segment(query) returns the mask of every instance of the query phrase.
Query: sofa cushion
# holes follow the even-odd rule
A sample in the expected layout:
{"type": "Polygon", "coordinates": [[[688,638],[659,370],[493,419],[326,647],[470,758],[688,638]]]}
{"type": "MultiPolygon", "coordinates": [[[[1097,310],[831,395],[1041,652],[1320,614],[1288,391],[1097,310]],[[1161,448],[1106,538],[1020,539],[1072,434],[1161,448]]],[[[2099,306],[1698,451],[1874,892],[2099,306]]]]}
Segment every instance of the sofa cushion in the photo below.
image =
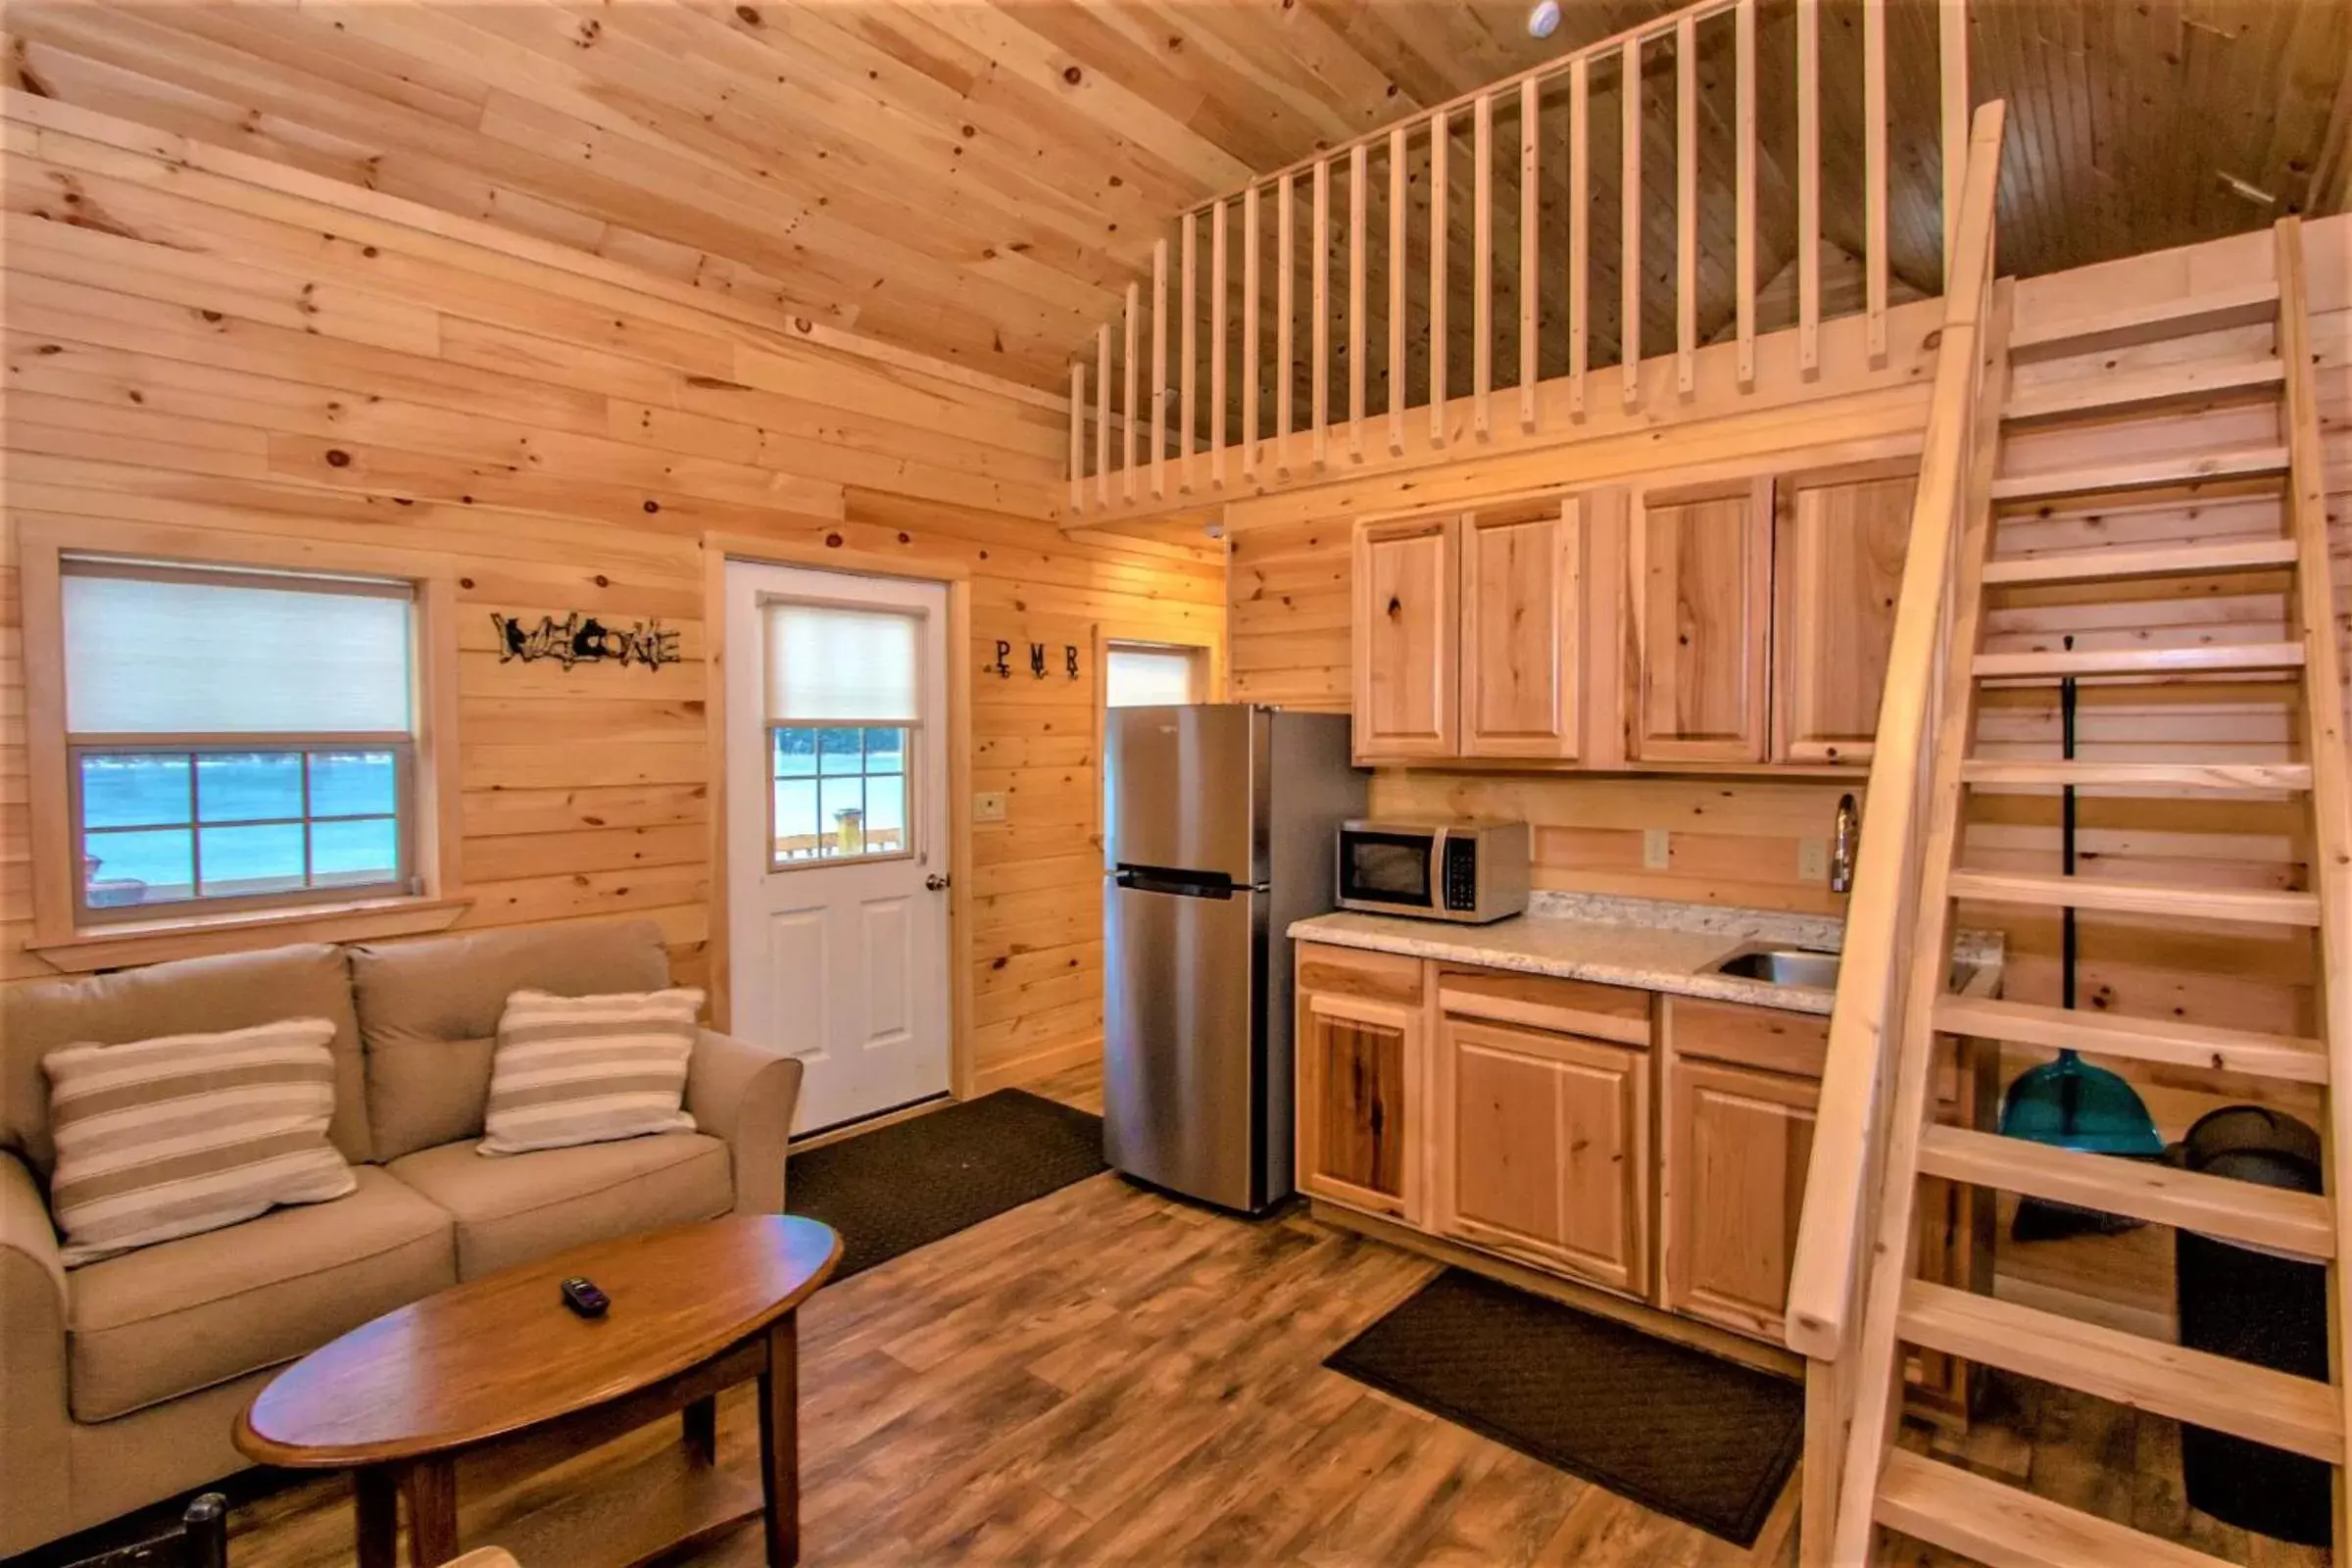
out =
{"type": "Polygon", "coordinates": [[[165,1243],[76,1269],[69,1277],[67,1309],[72,1411],[82,1422],[103,1420],[295,1358],[366,1321],[455,1282],[451,1215],[381,1170],[361,1166],[352,1195],[329,1202],[276,1210],[234,1227],[165,1243]]]}
{"type": "Polygon", "coordinates": [[[335,1105],[328,1138],[348,1160],[371,1159],[360,1040],[345,954],[335,945],[300,945],[249,953],[172,961],[99,976],[24,982],[0,989],[0,1146],[20,1152],[45,1182],[56,1158],[48,1125],[48,1087],[39,1063],[49,1053],[76,1044],[119,1045],[176,1034],[236,1030],[298,1016],[324,1018],[334,1025],[335,1105]]]}
{"type": "Polygon", "coordinates": [[[393,1174],[455,1215],[459,1278],[468,1280],[586,1243],[723,1215],[733,1207],[731,1169],[725,1143],[699,1133],[673,1133],[498,1157],[481,1156],[471,1143],[456,1143],[405,1156],[390,1165],[393,1174]]]}
{"type": "Polygon", "coordinates": [[[294,1018],[247,1029],[212,1034],[178,1034],[131,1044],[72,1046],[43,1058],[51,1086],[52,1135],[58,1156],[48,1198],[57,1226],[65,1233],[64,1262],[71,1268],[127,1250],[242,1223],[277,1205],[334,1200],[353,1191],[352,1168],[325,1138],[333,1106],[332,1022],[294,1018]]]}
{"type": "Polygon", "coordinates": [[[376,1157],[387,1160],[482,1133],[498,1023],[510,995],[527,988],[564,996],[663,989],[668,983],[667,957],[659,925],[643,920],[483,932],[350,948],[353,989],[366,1060],[368,1106],[376,1157]]]}
{"type": "Polygon", "coordinates": [[[501,1019],[480,1152],[503,1155],[697,1128],[681,1105],[705,996],[698,988],[675,988],[658,992],[562,998],[527,990],[514,994],[501,1019]]]}

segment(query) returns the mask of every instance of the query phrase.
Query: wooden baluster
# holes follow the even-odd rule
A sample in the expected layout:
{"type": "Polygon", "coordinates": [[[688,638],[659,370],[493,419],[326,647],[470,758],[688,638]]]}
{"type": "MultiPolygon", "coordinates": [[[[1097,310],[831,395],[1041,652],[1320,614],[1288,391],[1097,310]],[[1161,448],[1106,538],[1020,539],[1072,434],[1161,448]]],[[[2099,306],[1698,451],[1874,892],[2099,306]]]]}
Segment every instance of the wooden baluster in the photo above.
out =
{"type": "Polygon", "coordinates": [[[1494,289],[1493,267],[1493,95],[1481,94],[1474,102],[1474,174],[1473,424],[1477,437],[1490,439],[1493,371],[1494,289]]]}
{"type": "Polygon", "coordinates": [[[1296,384],[1294,320],[1296,261],[1295,248],[1296,176],[1287,171],[1280,175],[1278,191],[1278,258],[1276,358],[1277,366],[1275,461],[1278,474],[1289,474],[1296,384]]]}
{"type": "Polygon", "coordinates": [[[1686,12],[1676,24],[1677,92],[1677,388],[1681,396],[1691,396],[1695,384],[1697,198],[1696,19],[1686,12]]]}
{"type": "Polygon", "coordinates": [[[1958,237],[1960,197],[1964,186],[1969,137],[1970,84],[1967,0],[1938,0],[1941,93],[1941,158],[1944,276],[1947,289],[1955,268],[1955,248],[1958,237]]]}
{"type": "Polygon", "coordinates": [[[1809,376],[1818,372],[1821,310],[1820,187],[1821,178],[1819,63],[1819,0],[1796,0],[1798,277],[1798,361],[1800,371],[1809,376]]]}
{"type": "Polygon", "coordinates": [[[1167,296],[1168,243],[1164,237],[1155,240],[1153,254],[1152,324],[1152,385],[1150,398],[1151,488],[1154,499],[1165,497],[1165,413],[1167,370],[1167,296]]]}
{"type": "Polygon", "coordinates": [[[1213,485],[1221,488],[1226,481],[1226,455],[1228,428],[1228,313],[1229,301],[1227,202],[1220,198],[1211,210],[1211,292],[1213,297],[1210,378],[1210,478],[1213,485]]]}
{"type": "Polygon", "coordinates": [[[1138,424],[1138,381],[1140,286],[1131,280],[1126,289],[1124,348],[1122,371],[1122,491],[1124,500],[1133,502],[1137,496],[1136,476],[1138,424]]]}
{"type": "Polygon", "coordinates": [[[1310,295],[1313,304],[1311,398],[1312,426],[1311,455],[1314,467],[1321,468],[1328,463],[1328,371],[1330,353],[1329,251],[1330,243],[1330,161],[1318,158],[1314,166],[1312,184],[1313,273],[1310,295]]]}
{"type": "Polygon", "coordinates": [[[1885,0],[1863,0],[1865,194],[1866,341],[1870,360],[1881,363],[1886,355],[1887,249],[1886,21],[1885,0]]]}
{"type": "Polygon", "coordinates": [[[1085,378],[1084,364],[1081,360],[1072,362],[1068,441],[1069,504],[1073,513],[1084,510],[1084,423],[1085,378]]]}
{"type": "Polygon", "coordinates": [[[1448,129],[1446,112],[1442,107],[1431,115],[1430,263],[1429,342],[1431,440],[1433,447],[1444,448],[1446,438],[1446,403],[1447,224],[1446,220],[1448,129]]]}
{"type": "Polygon", "coordinates": [[[1364,423],[1367,384],[1366,379],[1364,319],[1366,305],[1366,210],[1368,187],[1368,146],[1360,141],[1350,151],[1349,179],[1349,280],[1348,352],[1349,374],[1350,460],[1364,461],[1364,423]]]}
{"type": "Polygon", "coordinates": [[[1639,402],[1640,384],[1642,284],[1641,271],[1642,218],[1642,146],[1641,39],[1630,35],[1621,48],[1622,104],[1621,219],[1621,320],[1620,343],[1624,405],[1630,409],[1639,402]]]}
{"type": "Polygon", "coordinates": [[[1401,456],[1405,449],[1405,408],[1409,388],[1405,359],[1406,339],[1406,204],[1408,144],[1406,126],[1393,127],[1390,138],[1389,307],[1388,406],[1391,454],[1401,456]]]}
{"type": "Polygon", "coordinates": [[[1098,502],[1106,507],[1110,502],[1110,393],[1112,357],[1110,324],[1104,323],[1098,330],[1097,438],[1096,471],[1098,502]]]}
{"type": "Polygon", "coordinates": [[[1255,474],[1259,456],[1259,282],[1260,186],[1253,184],[1247,188],[1244,201],[1242,391],[1242,470],[1245,476],[1255,474]]]}
{"type": "Polygon", "coordinates": [[[1589,58],[1580,54],[1570,67],[1569,255],[1568,279],[1570,413],[1573,418],[1584,417],[1589,339],[1590,208],[1589,58]]]}
{"type": "Polygon", "coordinates": [[[1539,375],[1538,335],[1540,261],[1539,165],[1540,82],[1532,77],[1522,83],[1520,97],[1521,134],[1520,178],[1521,200],[1520,221],[1521,235],[1518,293],[1520,316],[1520,420],[1523,431],[1535,431],[1538,421],[1537,384],[1539,375]]]}
{"type": "Polygon", "coordinates": [[[1757,18],[1756,0],[1740,0],[1736,14],[1737,278],[1737,380],[1742,389],[1752,388],[1755,377],[1756,304],[1756,189],[1757,168],[1756,74],[1757,18]]]}
{"type": "Polygon", "coordinates": [[[1189,493],[1195,488],[1198,436],[1196,397],[1197,327],[1197,213],[1187,212],[1182,219],[1181,270],[1182,273],[1181,356],[1179,422],[1181,426],[1179,491],[1189,493]]]}

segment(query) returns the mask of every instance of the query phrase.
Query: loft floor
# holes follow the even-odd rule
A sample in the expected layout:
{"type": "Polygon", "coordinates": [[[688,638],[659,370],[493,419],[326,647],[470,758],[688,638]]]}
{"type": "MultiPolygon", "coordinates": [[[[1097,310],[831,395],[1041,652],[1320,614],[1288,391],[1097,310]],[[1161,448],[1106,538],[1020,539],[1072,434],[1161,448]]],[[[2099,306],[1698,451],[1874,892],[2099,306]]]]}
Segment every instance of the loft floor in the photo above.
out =
{"type": "MultiPolygon", "coordinates": [[[[1754,1551],[1741,1550],[1322,1369],[1322,1358],[1433,1274],[1428,1261],[1297,1215],[1252,1226],[1149,1194],[1106,1174],[826,1290],[802,1313],[804,1560],[812,1567],[982,1561],[1049,1564],[1556,1565],[1562,1568],[1780,1568],[1794,1562],[1795,1486],[1783,1497],[1754,1551]]],[[[2316,1568],[2326,1556],[2258,1540],[2188,1513],[2180,1497],[2174,1423],[2004,1378],[1989,1391],[1987,1415],[1946,1456],[2255,1568],[2316,1568]]],[[[665,1482],[678,1441],[674,1423],[662,1423],[553,1471],[462,1474],[462,1530],[471,1543],[580,1488],[622,1498],[665,1482]]],[[[240,1568],[330,1568],[350,1561],[348,1486],[333,1479],[289,1489],[237,1510],[231,1552],[240,1568]]],[[[720,1463],[751,1470],[758,1437],[747,1390],[721,1401],[720,1463]]],[[[755,1525],[672,1560],[751,1568],[761,1554],[755,1525]]],[[[1100,1081],[1091,1069],[1063,1073],[1040,1089],[1099,1111],[1100,1081]]],[[[1953,1560],[1916,1549],[1893,1560],[1925,1568],[1953,1560]]]]}

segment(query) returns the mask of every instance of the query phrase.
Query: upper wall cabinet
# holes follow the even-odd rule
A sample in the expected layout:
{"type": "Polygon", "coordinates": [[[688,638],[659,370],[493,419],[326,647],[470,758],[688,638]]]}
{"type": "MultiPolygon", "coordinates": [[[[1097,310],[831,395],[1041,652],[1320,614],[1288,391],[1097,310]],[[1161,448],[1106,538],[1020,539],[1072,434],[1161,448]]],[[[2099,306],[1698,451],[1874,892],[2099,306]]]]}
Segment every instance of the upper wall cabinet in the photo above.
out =
{"type": "Polygon", "coordinates": [[[1768,645],[1772,577],[1772,482],[1764,479],[1709,488],[1648,492],[1642,500],[1628,541],[1637,656],[1631,755],[1642,761],[1761,761],[1766,758],[1768,645]]]}
{"type": "Polygon", "coordinates": [[[1615,491],[1494,507],[1461,515],[1363,524],[1355,538],[1354,746],[1357,761],[1369,763],[1455,758],[1594,761],[1596,749],[1583,732],[1607,730],[1616,710],[1614,664],[1603,670],[1590,653],[1616,623],[1611,572],[1599,562],[1611,522],[1623,514],[1615,491]]]}
{"type": "Polygon", "coordinates": [[[1775,539],[1774,760],[1800,763],[1864,762],[1871,757],[1908,540],[1917,472],[1907,464],[1835,469],[1785,477],[1779,482],[1775,539]]]}
{"type": "Polygon", "coordinates": [[[1358,761],[1449,758],[1456,754],[1459,725],[1459,598],[1461,524],[1457,516],[1362,525],[1354,543],[1353,671],[1353,743],[1358,761]]]}

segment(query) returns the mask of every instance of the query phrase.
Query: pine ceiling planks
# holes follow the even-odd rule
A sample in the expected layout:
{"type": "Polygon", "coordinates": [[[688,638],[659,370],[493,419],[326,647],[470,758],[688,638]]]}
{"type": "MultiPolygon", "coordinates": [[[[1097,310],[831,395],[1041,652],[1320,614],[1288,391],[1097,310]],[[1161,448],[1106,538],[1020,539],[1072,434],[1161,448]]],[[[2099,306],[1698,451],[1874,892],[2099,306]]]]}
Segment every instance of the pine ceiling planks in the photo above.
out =
{"type": "MultiPolygon", "coordinates": [[[[1068,356],[1117,314],[1175,212],[1241,181],[1670,9],[1667,0],[1572,0],[1552,40],[1530,40],[1520,0],[1369,4],[1362,0],[311,0],[304,4],[134,5],[127,0],[20,0],[6,20],[10,84],[568,245],[1041,388],[1065,389],[1068,356]]],[[[2287,211],[2339,212],[2352,197],[2352,9],[2338,0],[1976,0],[1970,16],[1977,93],[2011,100],[2013,136],[2001,215],[2004,270],[2026,275],[2258,227],[2287,211]]],[[[1933,0],[1891,0],[1890,266],[1898,284],[1933,290],[1939,268],[1933,0]]],[[[1858,8],[1824,0],[1825,232],[1833,246],[1860,249],[1858,8]]],[[[1773,214],[1788,204],[1788,173],[1771,155],[1789,106],[1774,97],[1793,0],[1764,0],[1761,196],[1773,214]]],[[[1719,157],[1722,64],[1709,59],[1702,96],[1702,263],[1728,221],[1729,161],[1719,157]]],[[[1729,268],[1702,265],[1701,335],[1730,318],[1729,268]]],[[[1500,256],[1516,225],[1516,158],[1497,166],[1500,256]]],[[[1541,221],[1566,221],[1548,129],[1541,221]]],[[[1659,212],[1643,254],[1672,257],[1672,216],[1659,212]]],[[[1449,314],[1463,365],[1472,316],[1464,297],[1449,314]]],[[[1775,243],[1758,261],[1763,278],[1787,262],[1775,243]]],[[[1560,301],[1543,298],[1547,346],[1560,301]]]]}

